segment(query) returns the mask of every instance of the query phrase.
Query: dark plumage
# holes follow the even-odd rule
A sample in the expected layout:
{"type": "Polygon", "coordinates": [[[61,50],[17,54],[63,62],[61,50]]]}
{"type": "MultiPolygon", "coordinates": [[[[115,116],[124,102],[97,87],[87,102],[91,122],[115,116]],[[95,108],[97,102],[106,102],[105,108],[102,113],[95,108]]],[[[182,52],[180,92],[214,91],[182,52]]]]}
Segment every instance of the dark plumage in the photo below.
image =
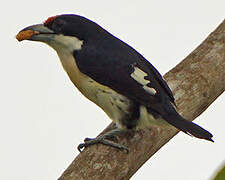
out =
{"type": "Polygon", "coordinates": [[[36,34],[28,40],[41,41],[47,43],[56,50],[65,69],[75,86],[89,99],[101,107],[118,126],[121,129],[125,128],[130,129],[137,129],[141,123],[141,128],[149,128],[150,123],[164,120],[185,133],[190,134],[196,137],[212,141],[212,134],[195,124],[182,118],[176,111],[174,107],[174,97],[169,87],[160,74],[152,64],[146,60],[143,56],[130,46],[114,36],[95,23],[83,17],[75,15],[61,15],[49,18],[41,27],[37,26],[26,27],[23,31],[28,30],[40,31],[39,35],[36,34]],[[149,118],[149,124],[144,120],[149,118]]]}

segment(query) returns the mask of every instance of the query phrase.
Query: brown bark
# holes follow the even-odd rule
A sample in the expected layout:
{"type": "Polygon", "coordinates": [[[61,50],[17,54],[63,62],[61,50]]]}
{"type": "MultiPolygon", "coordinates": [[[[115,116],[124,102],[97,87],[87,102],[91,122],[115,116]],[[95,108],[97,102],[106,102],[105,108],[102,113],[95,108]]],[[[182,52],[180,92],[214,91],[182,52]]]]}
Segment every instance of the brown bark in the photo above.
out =
{"type": "MultiPolygon", "coordinates": [[[[207,37],[207,39],[179,64],[165,75],[164,77],[173,91],[179,111],[184,117],[190,120],[194,120],[198,116],[221,94],[222,94],[225,88],[225,19],[216,30],[207,37]]],[[[62,180],[109,180],[125,180],[130,178],[147,160],[165,144],[178,132],[176,128],[170,126],[167,128],[162,128],[156,127],[151,130],[143,130],[127,134],[118,138],[118,142],[129,147],[130,152],[126,153],[104,145],[94,145],[86,149],[76,157],[72,163],[62,175],[59,179],[62,180]]],[[[107,131],[114,126],[110,124],[103,132],[107,131]]]]}

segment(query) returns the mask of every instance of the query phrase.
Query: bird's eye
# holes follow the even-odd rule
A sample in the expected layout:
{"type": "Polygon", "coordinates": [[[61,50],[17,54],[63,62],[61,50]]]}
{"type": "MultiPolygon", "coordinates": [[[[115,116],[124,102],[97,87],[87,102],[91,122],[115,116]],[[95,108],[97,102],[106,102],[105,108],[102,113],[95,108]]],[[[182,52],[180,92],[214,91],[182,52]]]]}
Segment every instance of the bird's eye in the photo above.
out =
{"type": "Polygon", "coordinates": [[[56,32],[61,32],[62,29],[65,24],[65,21],[61,19],[55,19],[53,23],[52,24],[51,28],[56,32]]]}
{"type": "Polygon", "coordinates": [[[53,17],[49,17],[44,23],[44,27],[45,26],[53,30],[55,31],[53,32],[59,33],[61,32],[64,25],[65,25],[65,21],[59,18],[56,18],[60,16],[51,16],[53,17]]]}

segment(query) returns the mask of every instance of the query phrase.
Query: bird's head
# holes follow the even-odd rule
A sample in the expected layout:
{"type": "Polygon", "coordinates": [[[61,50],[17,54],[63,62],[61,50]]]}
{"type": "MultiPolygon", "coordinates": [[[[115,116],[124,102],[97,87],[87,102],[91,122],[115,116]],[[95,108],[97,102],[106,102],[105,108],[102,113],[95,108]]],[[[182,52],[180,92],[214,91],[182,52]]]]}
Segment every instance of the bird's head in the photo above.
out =
{"type": "Polygon", "coordinates": [[[93,41],[102,37],[102,35],[107,32],[98,25],[92,21],[88,20],[88,19],[81,16],[68,14],[66,15],[62,15],[54,16],[49,18],[42,24],[38,24],[26,27],[18,33],[16,37],[18,41],[27,40],[43,42],[53,47],[56,51],[61,48],[65,48],[72,51],[81,49],[82,45],[88,41],[93,41]]]}

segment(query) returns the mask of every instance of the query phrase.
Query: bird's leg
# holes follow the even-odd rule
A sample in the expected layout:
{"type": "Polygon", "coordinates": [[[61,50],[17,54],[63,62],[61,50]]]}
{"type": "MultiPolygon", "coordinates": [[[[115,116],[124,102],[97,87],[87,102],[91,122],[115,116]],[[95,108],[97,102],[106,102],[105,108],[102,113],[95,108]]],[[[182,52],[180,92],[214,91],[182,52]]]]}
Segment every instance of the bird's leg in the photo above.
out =
{"type": "Polygon", "coordinates": [[[126,131],[118,128],[116,129],[114,129],[106,133],[95,138],[85,138],[84,143],[79,144],[79,146],[77,147],[80,152],[82,151],[80,150],[91,145],[100,143],[106,145],[122,150],[127,150],[125,151],[129,152],[129,149],[125,146],[118,144],[112,141],[108,140],[109,139],[115,138],[115,136],[121,133],[125,133],[123,132],[126,131]]]}

